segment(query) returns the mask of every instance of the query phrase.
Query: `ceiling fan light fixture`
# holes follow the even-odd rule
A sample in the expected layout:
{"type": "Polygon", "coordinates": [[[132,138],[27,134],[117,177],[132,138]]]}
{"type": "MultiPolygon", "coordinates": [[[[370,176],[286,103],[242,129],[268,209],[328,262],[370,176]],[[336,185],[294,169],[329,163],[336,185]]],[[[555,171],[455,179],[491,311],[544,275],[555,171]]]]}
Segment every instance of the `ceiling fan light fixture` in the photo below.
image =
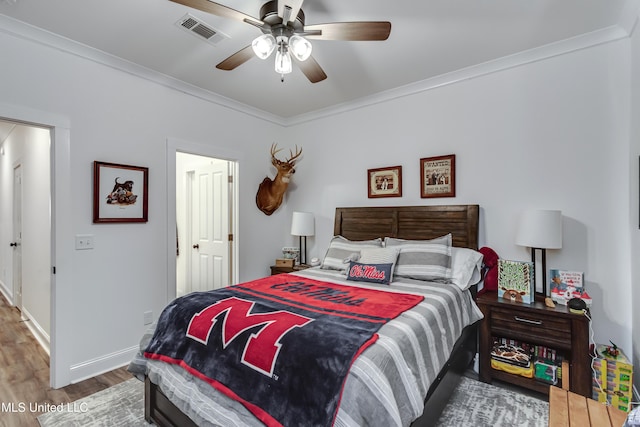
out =
{"type": "Polygon", "coordinates": [[[301,36],[297,35],[290,36],[289,43],[290,49],[293,55],[300,61],[304,61],[310,57],[312,50],[312,45],[308,40],[301,36]]]}
{"type": "Polygon", "coordinates": [[[252,45],[253,50],[257,57],[261,59],[265,59],[269,57],[276,47],[276,40],[273,35],[269,34],[264,34],[253,40],[252,45]]]}
{"type": "Polygon", "coordinates": [[[275,72],[281,74],[281,75],[288,74],[292,72],[292,63],[290,55],[287,49],[283,45],[277,50],[275,60],[275,72]]]}

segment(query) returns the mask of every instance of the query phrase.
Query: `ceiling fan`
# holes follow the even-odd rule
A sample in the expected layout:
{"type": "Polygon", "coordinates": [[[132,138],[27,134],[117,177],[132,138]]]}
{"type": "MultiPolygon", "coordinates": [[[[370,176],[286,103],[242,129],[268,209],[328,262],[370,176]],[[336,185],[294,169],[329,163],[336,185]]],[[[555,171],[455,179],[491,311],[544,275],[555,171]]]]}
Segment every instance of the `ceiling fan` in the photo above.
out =
{"type": "Polygon", "coordinates": [[[237,20],[254,26],[261,30],[263,34],[257,38],[249,45],[220,62],[215,67],[222,70],[233,70],[255,56],[265,60],[275,51],[275,71],[281,75],[281,80],[284,81],[284,75],[292,72],[292,58],[310,82],[315,83],[327,78],[324,71],[311,55],[312,46],[308,39],[358,41],[379,41],[388,39],[392,23],[384,21],[339,22],[310,25],[305,25],[305,15],[301,7],[304,0],[270,0],[261,7],[259,19],[220,4],[207,0],[170,0],[177,3],[222,17],[237,20]]]}

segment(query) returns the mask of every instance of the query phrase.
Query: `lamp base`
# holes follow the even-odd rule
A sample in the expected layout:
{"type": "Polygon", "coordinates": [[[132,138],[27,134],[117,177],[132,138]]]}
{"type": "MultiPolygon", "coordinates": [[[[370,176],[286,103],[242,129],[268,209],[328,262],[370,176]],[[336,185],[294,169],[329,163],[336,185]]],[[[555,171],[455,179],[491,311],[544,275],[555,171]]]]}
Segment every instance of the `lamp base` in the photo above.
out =
{"type": "Polygon", "coordinates": [[[546,249],[542,248],[535,248],[531,247],[531,260],[533,264],[534,268],[534,284],[535,288],[534,292],[536,301],[544,302],[547,297],[546,265],[546,249]],[[537,284],[538,280],[535,274],[536,256],[536,252],[537,250],[541,251],[542,275],[542,288],[540,293],[537,289],[537,284]]]}

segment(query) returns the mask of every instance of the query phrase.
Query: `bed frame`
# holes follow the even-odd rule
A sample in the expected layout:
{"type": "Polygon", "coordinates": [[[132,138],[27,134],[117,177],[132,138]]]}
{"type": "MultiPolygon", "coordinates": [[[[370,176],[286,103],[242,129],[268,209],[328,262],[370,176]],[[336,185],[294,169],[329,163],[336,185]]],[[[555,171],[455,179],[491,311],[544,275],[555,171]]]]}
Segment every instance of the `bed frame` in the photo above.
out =
{"type": "MultiPolygon", "coordinates": [[[[479,209],[478,205],[446,205],[442,206],[380,207],[366,207],[336,208],[334,227],[334,235],[341,235],[351,240],[366,240],[385,236],[406,239],[429,239],[452,233],[454,246],[478,249],[478,237],[479,209]]],[[[477,351],[477,323],[464,329],[462,335],[455,345],[451,356],[429,389],[425,402],[425,409],[422,416],[412,423],[412,427],[434,426],[465,370],[469,367],[477,351]]],[[[147,378],[145,380],[145,419],[162,427],[167,426],[196,427],[193,422],[164,396],[158,387],[147,378]]],[[[475,289],[471,290],[475,299],[475,289]]]]}

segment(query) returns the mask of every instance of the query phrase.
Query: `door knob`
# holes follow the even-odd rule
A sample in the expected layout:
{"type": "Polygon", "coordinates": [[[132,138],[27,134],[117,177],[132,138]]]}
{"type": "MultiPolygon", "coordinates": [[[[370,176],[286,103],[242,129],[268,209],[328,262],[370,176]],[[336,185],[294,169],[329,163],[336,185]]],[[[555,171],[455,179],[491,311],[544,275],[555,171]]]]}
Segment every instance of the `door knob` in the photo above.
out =
{"type": "Polygon", "coordinates": [[[18,243],[17,245],[17,242],[14,242],[10,243],[10,246],[13,247],[17,247],[18,243]]]}
{"type": "Polygon", "coordinates": [[[193,247],[195,249],[199,249],[199,244],[194,244],[193,247]]]}

